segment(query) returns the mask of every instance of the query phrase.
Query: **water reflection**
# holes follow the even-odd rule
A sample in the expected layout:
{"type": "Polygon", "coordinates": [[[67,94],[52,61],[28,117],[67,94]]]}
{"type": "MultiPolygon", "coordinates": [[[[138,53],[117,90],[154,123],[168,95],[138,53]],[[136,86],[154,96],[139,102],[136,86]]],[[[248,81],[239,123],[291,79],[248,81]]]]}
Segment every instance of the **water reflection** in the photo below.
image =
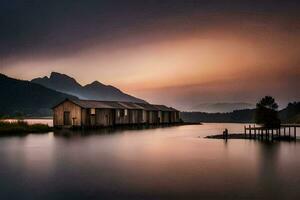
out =
{"type": "Polygon", "coordinates": [[[109,134],[109,135],[114,134],[120,134],[122,133],[131,131],[132,132],[137,131],[141,133],[144,130],[148,130],[166,128],[170,127],[170,128],[178,126],[176,125],[137,125],[135,126],[125,126],[111,127],[107,127],[92,129],[79,129],[75,130],[69,129],[55,129],[53,133],[55,137],[62,137],[71,138],[75,136],[80,136],[84,137],[87,136],[109,134]]]}
{"type": "Polygon", "coordinates": [[[281,143],[277,142],[271,144],[252,140],[220,140],[204,139],[204,135],[218,134],[226,127],[232,132],[238,132],[243,130],[243,124],[206,124],[202,126],[157,127],[153,128],[113,129],[74,131],[59,130],[49,134],[35,135],[29,135],[25,137],[0,137],[0,199],[143,199],[283,199],[296,199],[299,195],[299,187],[300,179],[298,172],[300,165],[299,144],[294,142],[281,143]]]}

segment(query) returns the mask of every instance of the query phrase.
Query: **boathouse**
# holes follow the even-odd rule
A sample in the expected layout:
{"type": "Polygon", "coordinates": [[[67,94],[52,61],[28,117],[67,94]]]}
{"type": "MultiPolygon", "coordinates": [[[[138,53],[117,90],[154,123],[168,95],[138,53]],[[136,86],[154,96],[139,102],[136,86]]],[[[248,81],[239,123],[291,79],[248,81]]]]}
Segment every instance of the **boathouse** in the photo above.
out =
{"type": "Polygon", "coordinates": [[[121,102],[117,101],[106,101],[84,100],[78,100],[66,99],[53,107],[53,123],[54,127],[104,127],[120,125],[149,124],[163,124],[176,123],[180,122],[179,111],[173,108],[162,105],[155,105],[144,103],[121,102]]]}

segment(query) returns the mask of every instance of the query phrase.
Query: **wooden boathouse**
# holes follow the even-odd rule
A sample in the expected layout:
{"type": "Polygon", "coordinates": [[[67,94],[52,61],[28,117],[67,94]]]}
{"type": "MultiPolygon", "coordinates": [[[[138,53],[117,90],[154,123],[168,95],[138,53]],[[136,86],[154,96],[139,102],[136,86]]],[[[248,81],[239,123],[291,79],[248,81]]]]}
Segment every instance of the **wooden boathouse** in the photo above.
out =
{"type": "Polygon", "coordinates": [[[78,100],[66,99],[53,107],[53,123],[54,127],[104,127],[121,125],[148,124],[167,124],[176,123],[180,122],[180,118],[179,111],[173,108],[162,105],[156,105],[144,103],[121,102],[117,101],[106,101],[84,100],[78,100]]]}

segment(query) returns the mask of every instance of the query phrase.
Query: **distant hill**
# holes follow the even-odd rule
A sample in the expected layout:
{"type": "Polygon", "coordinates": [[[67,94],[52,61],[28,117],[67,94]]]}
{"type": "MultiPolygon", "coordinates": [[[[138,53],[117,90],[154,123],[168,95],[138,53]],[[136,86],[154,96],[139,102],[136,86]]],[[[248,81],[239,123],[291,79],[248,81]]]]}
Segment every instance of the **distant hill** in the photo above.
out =
{"type": "Polygon", "coordinates": [[[279,116],[282,121],[286,123],[300,123],[300,102],[292,102],[294,103],[289,103],[287,107],[280,111],[279,116]]]}
{"type": "MultiPolygon", "coordinates": [[[[250,123],[254,122],[255,113],[255,109],[243,109],[241,110],[235,110],[231,112],[221,113],[217,113],[195,112],[181,112],[181,118],[186,122],[223,122],[228,123],[226,122],[239,123],[250,123]]],[[[300,102],[296,102],[292,103],[289,103],[287,107],[279,111],[279,117],[282,123],[300,123],[300,102]]]]}
{"type": "Polygon", "coordinates": [[[255,109],[245,109],[243,110],[237,110],[232,112],[222,113],[216,113],[196,112],[181,112],[180,117],[186,122],[213,122],[217,123],[220,122],[227,123],[231,122],[240,123],[245,123],[252,122],[254,121],[255,109]]]}
{"type": "Polygon", "coordinates": [[[97,81],[95,81],[90,84],[83,86],[78,83],[75,79],[64,74],[61,74],[56,72],[52,72],[50,77],[37,78],[32,80],[31,82],[39,84],[51,89],[62,92],[68,94],[76,96],[81,99],[99,100],[118,101],[135,102],[142,103],[146,103],[144,100],[134,97],[123,92],[117,88],[109,85],[105,85],[97,81]]]}
{"type": "Polygon", "coordinates": [[[27,81],[19,80],[7,77],[6,75],[0,74],[0,89],[1,93],[0,104],[0,116],[17,116],[21,115],[24,116],[51,116],[51,107],[66,98],[71,98],[76,99],[77,97],[61,93],[45,87],[38,84],[27,81]]]}
{"type": "Polygon", "coordinates": [[[210,113],[218,113],[218,112],[222,113],[231,112],[235,110],[250,109],[256,108],[255,107],[255,105],[247,103],[241,102],[237,103],[205,103],[199,104],[190,108],[192,111],[196,111],[210,113]]]}

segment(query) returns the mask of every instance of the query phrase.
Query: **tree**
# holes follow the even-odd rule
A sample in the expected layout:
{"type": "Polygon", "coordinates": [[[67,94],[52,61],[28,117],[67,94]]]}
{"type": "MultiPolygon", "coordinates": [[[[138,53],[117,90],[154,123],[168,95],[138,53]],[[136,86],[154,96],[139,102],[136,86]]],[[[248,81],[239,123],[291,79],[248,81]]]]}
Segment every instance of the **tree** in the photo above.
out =
{"type": "Polygon", "coordinates": [[[279,118],[278,115],[278,104],[276,103],[274,98],[270,96],[266,96],[263,98],[256,104],[255,121],[257,124],[261,124],[265,126],[267,128],[279,128],[281,123],[279,118]]]}

